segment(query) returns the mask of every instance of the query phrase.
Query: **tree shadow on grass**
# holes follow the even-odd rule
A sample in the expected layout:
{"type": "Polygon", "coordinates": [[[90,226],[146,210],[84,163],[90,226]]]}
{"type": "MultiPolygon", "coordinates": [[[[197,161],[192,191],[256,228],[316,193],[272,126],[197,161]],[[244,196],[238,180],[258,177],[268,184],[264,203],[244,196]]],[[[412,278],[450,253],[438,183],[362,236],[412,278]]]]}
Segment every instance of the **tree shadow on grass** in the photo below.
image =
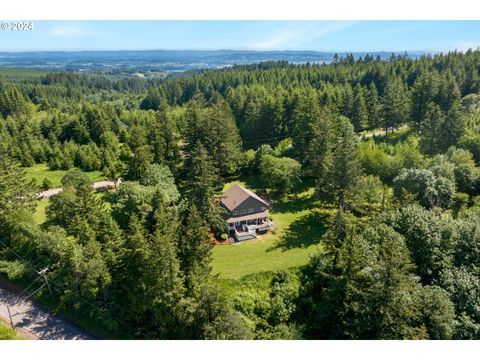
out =
{"type": "Polygon", "coordinates": [[[313,207],[315,200],[313,196],[305,195],[300,195],[294,194],[296,195],[291,195],[282,199],[275,201],[273,205],[273,210],[278,213],[294,213],[302,211],[313,207]]]}
{"type": "Polygon", "coordinates": [[[320,243],[321,240],[327,229],[329,220],[329,214],[315,211],[292,222],[279,239],[268,251],[271,251],[276,249],[287,250],[295,248],[306,248],[312,245],[320,243]]]}
{"type": "Polygon", "coordinates": [[[260,191],[265,189],[265,188],[264,184],[260,181],[258,177],[253,174],[247,174],[249,175],[245,175],[228,177],[224,179],[226,183],[231,182],[233,182],[237,181],[245,184],[246,187],[250,190],[255,191],[260,191]]]}

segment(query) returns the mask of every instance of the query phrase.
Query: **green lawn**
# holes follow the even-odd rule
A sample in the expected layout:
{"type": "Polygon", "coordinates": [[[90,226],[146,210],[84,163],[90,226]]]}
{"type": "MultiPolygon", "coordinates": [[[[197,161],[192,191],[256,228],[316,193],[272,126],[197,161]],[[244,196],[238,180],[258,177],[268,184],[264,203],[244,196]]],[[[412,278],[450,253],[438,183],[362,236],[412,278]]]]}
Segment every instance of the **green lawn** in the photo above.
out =
{"type": "MultiPolygon", "coordinates": [[[[297,267],[307,263],[311,255],[317,252],[320,248],[320,239],[324,232],[330,215],[330,211],[316,209],[312,199],[313,189],[295,195],[291,195],[279,201],[274,201],[271,211],[273,220],[276,225],[271,233],[260,238],[231,245],[218,245],[213,248],[213,274],[219,274],[222,278],[237,279],[249,274],[297,267]]],[[[244,185],[249,181],[235,181],[225,185],[224,190],[236,183],[244,185]]],[[[249,188],[255,190],[254,186],[249,188]]]]}
{"type": "Polygon", "coordinates": [[[39,225],[44,223],[46,220],[46,215],[45,210],[48,204],[49,200],[45,198],[38,201],[37,207],[33,215],[34,222],[39,225]]]}
{"type": "MultiPolygon", "coordinates": [[[[41,185],[44,178],[48,178],[52,183],[54,187],[61,187],[61,180],[66,173],[76,169],[66,170],[50,170],[47,164],[36,164],[36,165],[26,168],[26,179],[29,181],[35,179],[37,185],[41,185]]],[[[92,181],[105,180],[105,177],[101,171],[84,172],[92,181]]]]}

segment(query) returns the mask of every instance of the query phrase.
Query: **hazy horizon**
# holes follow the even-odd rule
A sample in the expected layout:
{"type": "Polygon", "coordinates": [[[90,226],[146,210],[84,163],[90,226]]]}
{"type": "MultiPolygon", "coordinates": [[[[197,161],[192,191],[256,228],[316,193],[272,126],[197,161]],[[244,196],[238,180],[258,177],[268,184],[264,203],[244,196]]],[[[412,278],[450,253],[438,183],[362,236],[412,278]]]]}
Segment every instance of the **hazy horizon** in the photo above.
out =
{"type": "Polygon", "coordinates": [[[33,31],[11,31],[11,29],[0,31],[0,52],[128,51],[216,51],[220,50],[243,51],[307,51],[340,53],[351,52],[424,52],[435,53],[455,50],[463,51],[469,48],[476,49],[480,44],[480,21],[388,21],[384,20],[362,21],[220,21],[121,21],[117,20],[101,21],[33,21],[33,31]]]}

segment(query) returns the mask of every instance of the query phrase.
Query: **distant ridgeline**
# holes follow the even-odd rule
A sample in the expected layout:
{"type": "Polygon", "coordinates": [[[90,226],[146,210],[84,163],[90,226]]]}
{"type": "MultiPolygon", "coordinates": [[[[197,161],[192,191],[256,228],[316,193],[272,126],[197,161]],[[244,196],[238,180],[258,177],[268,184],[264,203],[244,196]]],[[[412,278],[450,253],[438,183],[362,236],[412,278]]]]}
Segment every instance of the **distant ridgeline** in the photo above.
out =
{"type": "MultiPolygon", "coordinates": [[[[287,61],[291,63],[329,63],[334,60],[334,56],[345,57],[348,53],[341,53],[337,54],[328,52],[304,51],[238,51],[228,50],[206,51],[189,51],[158,50],[156,51],[103,51],[39,52],[0,52],[0,67],[30,68],[43,69],[49,71],[84,71],[88,70],[111,71],[116,69],[129,70],[149,70],[175,72],[199,69],[211,69],[227,67],[237,64],[243,65],[268,61],[287,61]]],[[[378,57],[383,60],[388,59],[392,53],[384,52],[369,53],[374,58],[378,57]]],[[[359,52],[351,55],[356,59],[364,57],[368,54],[359,52]]],[[[414,52],[407,55],[412,58],[418,58],[422,53],[414,52]]],[[[395,53],[396,57],[404,53],[395,53]]]]}

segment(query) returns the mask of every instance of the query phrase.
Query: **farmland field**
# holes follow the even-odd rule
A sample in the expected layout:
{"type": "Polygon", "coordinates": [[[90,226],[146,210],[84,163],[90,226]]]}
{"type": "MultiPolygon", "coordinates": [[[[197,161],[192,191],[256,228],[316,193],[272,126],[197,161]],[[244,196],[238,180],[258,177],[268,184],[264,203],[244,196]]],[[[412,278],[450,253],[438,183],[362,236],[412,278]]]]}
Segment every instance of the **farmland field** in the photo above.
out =
{"type": "Polygon", "coordinates": [[[42,70],[35,69],[19,68],[0,68],[0,76],[6,78],[14,78],[18,79],[25,78],[39,77],[44,75],[48,72],[46,72],[42,70]]]}

